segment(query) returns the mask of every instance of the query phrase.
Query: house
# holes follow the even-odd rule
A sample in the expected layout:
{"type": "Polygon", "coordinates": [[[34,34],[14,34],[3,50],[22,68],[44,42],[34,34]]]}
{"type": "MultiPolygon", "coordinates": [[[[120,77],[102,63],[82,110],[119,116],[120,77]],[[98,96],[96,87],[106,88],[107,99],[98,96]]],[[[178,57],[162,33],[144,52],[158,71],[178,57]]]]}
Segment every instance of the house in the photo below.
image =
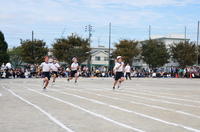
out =
{"type": "MultiPolygon", "coordinates": [[[[109,64],[109,48],[107,48],[103,46],[99,45],[98,47],[92,48],[91,47],[91,52],[90,63],[89,61],[91,69],[95,70],[96,69],[101,68],[103,67],[107,69],[109,64]]],[[[84,65],[88,65],[88,60],[83,63],[81,64],[84,65]]],[[[112,54],[113,50],[113,49],[111,49],[110,51],[112,54]]]]}

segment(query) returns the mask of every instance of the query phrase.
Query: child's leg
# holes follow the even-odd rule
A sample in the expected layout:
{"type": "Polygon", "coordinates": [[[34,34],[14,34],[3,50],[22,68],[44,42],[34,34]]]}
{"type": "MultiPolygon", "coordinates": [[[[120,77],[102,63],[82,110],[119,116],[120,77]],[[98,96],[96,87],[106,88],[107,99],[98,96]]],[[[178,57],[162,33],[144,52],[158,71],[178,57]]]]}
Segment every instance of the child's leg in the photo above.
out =
{"type": "Polygon", "coordinates": [[[75,82],[77,82],[78,78],[78,73],[76,73],[75,76],[75,82]]]}
{"type": "Polygon", "coordinates": [[[45,84],[44,88],[46,88],[48,86],[49,80],[46,76],[44,80],[45,84]]]}
{"type": "Polygon", "coordinates": [[[55,82],[57,76],[54,72],[53,77],[53,82],[55,82]]]}

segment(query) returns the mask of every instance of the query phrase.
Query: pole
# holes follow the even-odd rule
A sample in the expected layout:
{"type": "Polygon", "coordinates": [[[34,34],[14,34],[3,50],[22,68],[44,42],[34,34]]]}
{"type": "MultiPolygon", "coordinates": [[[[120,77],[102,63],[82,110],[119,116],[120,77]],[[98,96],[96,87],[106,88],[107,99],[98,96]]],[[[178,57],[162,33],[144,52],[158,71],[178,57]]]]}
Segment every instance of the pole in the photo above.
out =
{"type": "Polygon", "coordinates": [[[185,42],[186,44],[187,34],[187,27],[185,25],[185,32],[184,36],[185,42]]]}
{"type": "Polygon", "coordinates": [[[108,70],[111,70],[110,62],[111,60],[110,56],[111,52],[110,54],[111,46],[111,21],[109,24],[109,57],[108,62],[109,60],[108,65],[108,70]]]}
{"type": "MultiPolygon", "coordinates": [[[[92,27],[89,23],[89,25],[85,27],[85,31],[88,31],[89,35],[88,33],[88,38],[90,49],[91,47],[91,41],[92,31],[92,27]]],[[[90,71],[91,71],[91,55],[90,53],[88,60],[88,64],[87,64],[90,71]]]]}
{"type": "MultiPolygon", "coordinates": [[[[32,29],[32,55],[33,59],[35,59],[34,56],[34,43],[33,45],[34,37],[34,31],[32,29]]],[[[34,62],[33,63],[34,65],[34,62]]]]}
{"type": "Polygon", "coordinates": [[[197,66],[199,63],[199,59],[198,61],[199,55],[199,46],[198,48],[199,44],[199,31],[200,21],[198,21],[197,32],[197,66]]]}
{"type": "Polygon", "coordinates": [[[32,31],[32,43],[34,39],[34,31],[32,31]]]}
{"type": "Polygon", "coordinates": [[[151,25],[149,25],[149,40],[151,40],[151,25]]]}

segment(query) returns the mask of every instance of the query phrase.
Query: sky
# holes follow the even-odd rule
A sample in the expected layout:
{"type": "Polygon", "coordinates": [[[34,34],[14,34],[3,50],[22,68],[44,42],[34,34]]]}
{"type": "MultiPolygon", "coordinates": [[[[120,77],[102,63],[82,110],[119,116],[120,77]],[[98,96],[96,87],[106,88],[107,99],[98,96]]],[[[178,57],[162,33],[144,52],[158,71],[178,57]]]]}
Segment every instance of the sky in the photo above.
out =
{"type": "Polygon", "coordinates": [[[109,31],[108,27],[110,22],[112,23],[112,46],[120,40],[122,39],[141,40],[148,39],[148,28],[151,24],[151,32],[152,36],[159,35],[180,34],[184,34],[184,28],[187,27],[187,37],[193,41],[196,41],[197,35],[197,23],[200,18],[200,0],[0,0],[0,29],[4,34],[9,47],[9,48],[20,45],[20,39],[26,40],[27,39],[31,39],[31,32],[34,31],[34,38],[44,40],[50,48],[55,41],[55,40],[62,37],[66,37],[74,33],[79,35],[84,38],[88,38],[88,32],[85,32],[85,26],[92,25],[92,47],[97,47],[98,45],[102,45],[108,48],[109,38],[108,40],[109,31]]]}

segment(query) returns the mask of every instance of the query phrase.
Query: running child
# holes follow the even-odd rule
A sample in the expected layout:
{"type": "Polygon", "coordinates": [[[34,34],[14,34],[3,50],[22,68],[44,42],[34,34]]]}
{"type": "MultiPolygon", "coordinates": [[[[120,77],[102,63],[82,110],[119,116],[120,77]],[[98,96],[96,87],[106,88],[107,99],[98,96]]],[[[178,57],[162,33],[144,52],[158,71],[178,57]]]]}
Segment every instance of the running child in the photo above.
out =
{"type": "Polygon", "coordinates": [[[125,71],[125,75],[127,81],[129,77],[130,81],[131,79],[131,68],[129,64],[126,64],[125,69],[124,68],[125,71]]]}
{"type": "Polygon", "coordinates": [[[55,83],[55,81],[58,76],[58,71],[60,67],[60,65],[58,63],[57,59],[54,59],[52,65],[51,63],[52,74],[53,78],[53,82],[51,83],[55,83]]]}
{"type": "Polygon", "coordinates": [[[72,80],[75,76],[75,83],[77,83],[78,75],[79,66],[78,61],[76,57],[75,57],[72,59],[73,63],[71,64],[70,71],[71,69],[70,75],[68,79],[68,81],[72,80]]]}
{"type": "Polygon", "coordinates": [[[45,62],[41,63],[40,67],[42,68],[42,72],[43,84],[43,89],[44,91],[47,87],[49,83],[50,78],[50,74],[51,66],[48,61],[49,61],[49,57],[47,55],[44,59],[44,61],[45,62]]]}
{"type": "Polygon", "coordinates": [[[113,86],[113,90],[115,90],[116,85],[118,84],[118,88],[120,88],[122,82],[125,80],[124,75],[124,63],[121,56],[118,56],[113,70],[115,75],[115,81],[113,86]]]}

